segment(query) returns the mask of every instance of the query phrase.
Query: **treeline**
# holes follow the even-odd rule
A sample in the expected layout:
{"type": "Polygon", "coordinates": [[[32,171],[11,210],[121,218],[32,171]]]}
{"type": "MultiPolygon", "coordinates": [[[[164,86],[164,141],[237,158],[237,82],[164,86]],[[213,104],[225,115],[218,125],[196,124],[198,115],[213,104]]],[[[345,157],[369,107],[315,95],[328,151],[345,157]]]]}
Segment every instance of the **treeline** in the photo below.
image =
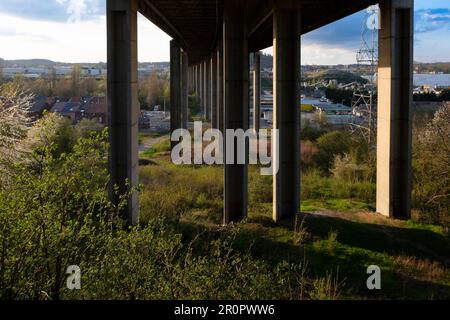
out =
{"type": "Polygon", "coordinates": [[[80,96],[106,96],[106,86],[107,82],[105,76],[99,79],[88,77],[83,77],[81,74],[81,69],[79,65],[75,65],[73,69],[71,75],[66,77],[59,77],[54,70],[47,76],[35,79],[18,76],[8,80],[1,77],[2,72],[0,67],[0,84],[3,82],[11,82],[18,85],[26,91],[31,93],[37,96],[41,95],[46,96],[56,96],[66,98],[80,96]]]}
{"type": "Polygon", "coordinates": [[[438,96],[435,92],[423,93],[414,94],[413,99],[414,97],[414,101],[438,102],[450,101],[450,89],[444,89],[438,96]]]}
{"type": "Polygon", "coordinates": [[[138,97],[141,107],[141,109],[145,109],[149,110],[154,108],[154,106],[159,105],[163,106],[166,105],[168,106],[170,102],[170,87],[169,76],[164,74],[160,74],[156,71],[154,71],[146,78],[139,78],[139,88],[138,97]]]}
{"type": "Polygon", "coordinates": [[[438,72],[442,72],[448,74],[450,73],[450,62],[446,62],[448,63],[420,63],[415,65],[416,70],[420,73],[438,72]]]}

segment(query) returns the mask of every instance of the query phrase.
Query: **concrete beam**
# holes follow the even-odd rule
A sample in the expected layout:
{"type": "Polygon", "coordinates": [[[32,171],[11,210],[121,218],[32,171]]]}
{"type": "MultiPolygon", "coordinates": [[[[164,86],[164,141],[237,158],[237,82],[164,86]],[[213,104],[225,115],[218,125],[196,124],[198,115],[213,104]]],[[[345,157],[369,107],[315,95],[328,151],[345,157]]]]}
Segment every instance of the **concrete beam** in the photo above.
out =
{"type": "Polygon", "coordinates": [[[114,191],[114,186],[118,186],[119,195],[132,191],[130,198],[122,214],[128,225],[135,225],[139,223],[138,182],[138,117],[139,113],[137,63],[137,11],[138,5],[136,0],[107,0],[107,55],[108,63],[107,94],[109,118],[108,116],[110,148],[109,159],[109,170],[111,178],[109,190],[112,203],[119,204],[119,198],[114,191]]]}
{"type": "Polygon", "coordinates": [[[181,54],[181,120],[180,118],[181,124],[180,128],[187,129],[188,123],[188,113],[189,95],[188,80],[189,82],[188,76],[189,72],[188,61],[188,53],[183,51],[181,54]]]}
{"type": "MultiPolygon", "coordinates": [[[[182,99],[181,76],[181,50],[179,46],[172,40],[170,43],[170,130],[171,134],[174,130],[181,128],[181,109],[182,99]]],[[[171,141],[172,149],[178,142],[171,141]]]]}
{"type": "Polygon", "coordinates": [[[257,132],[259,132],[260,126],[260,102],[261,88],[260,65],[260,59],[261,57],[259,51],[253,55],[253,129],[257,132]]]}
{"type": "MultiPolygon", "coordinates": [[[[223,31],[224,51],[224,113],[224,129],[240,129],[247,130],[248,126],[248,98],[249,76],[248,45],[246,23],[245,1],[240,0],[229,0],[224,3],[223,31]]],[[[224,164],[224,224],[241,220],[247,216],[247,164],[224,164]]],[[[234,163],[237,163],[236,150],[236,144],[235,142],[234,163]]],[[[225,146],[228,141],[225,134],[225,146]]]]}
{"type": "Polygon", "coordinates": [[[413,0],[393,0],[380,2],[381,16],[381,28],[379,32],[378,100],[377,131],[377,185],[376,208],[377,212],[389,217],[406,219],[410,217],[411,203],[411,127],[412,87],[413,81],[413,0]]]}
{"type": "MultiPolygon", "coordinates": [[[[275,144],[275,150],[279,150],[278,166],[280,170],[274,175],[273,184],[273,218],[275,222],[285,218],[292,218],[299,212],[300,190],[300,78],[300,14],[297,2],[292,0],[276,1],[274,8],[273,31],[274,70],[273,75],[274,87],[273,128],[278,129],[279,139],[279,145],[275,144]]],[[[275,156],[272,161],[277,161],[275,156]]]]}

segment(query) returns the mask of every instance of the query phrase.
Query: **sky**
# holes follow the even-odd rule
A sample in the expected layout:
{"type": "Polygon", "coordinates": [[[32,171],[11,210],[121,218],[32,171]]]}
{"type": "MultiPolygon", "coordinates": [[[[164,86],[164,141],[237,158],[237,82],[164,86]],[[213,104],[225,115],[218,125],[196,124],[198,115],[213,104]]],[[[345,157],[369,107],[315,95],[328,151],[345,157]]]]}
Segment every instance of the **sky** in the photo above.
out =
{"type": "MultiPolygon", "coordinates": [[[[0,59],[25,59],[38,58],[64,62],[93,62],[106,61],[106,33],[105,0],[0,0],[0,59]]],[[[302,64],[348,64],[356,62],[356,53],[361,43],[361,31],[365,15],[364,11],[350,16],[302,36],[302,64]]],[[[415,60],[422,62],[450,62],[450,0],[415,0],[415,60]]],[[[169,60],[169,37],[140,14],[138,21],[139,52],[138,61],[154,62],[169,60]]],[[[271,53],[270,48],[264,51],[271,53]]]]}

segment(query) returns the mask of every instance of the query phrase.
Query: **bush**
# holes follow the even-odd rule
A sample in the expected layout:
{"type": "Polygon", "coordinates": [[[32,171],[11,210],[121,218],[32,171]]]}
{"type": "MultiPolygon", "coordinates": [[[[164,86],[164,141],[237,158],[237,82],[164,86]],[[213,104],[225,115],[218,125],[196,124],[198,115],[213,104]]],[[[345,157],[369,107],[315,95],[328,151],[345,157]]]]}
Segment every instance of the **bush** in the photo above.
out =
{"type": "Polygon", "coordinates": [[[332,131],[321,136],[317,139],[317,143],[318,151],[314,156],[314,160],[318,168],[322,170],[324,173],[328,173],[336,155],[343,155],[350,151],[351,142],[351,138],[345,132],[339,131],[332,131]]]}
{"type": "Polygon", "coordinates": [[[0,260],[2,264],[0,271],[0,299],[30,299],[49,298],[60,299],[67,265],[78,263],[83,255],[90,251],[90,238],[111,230],[119,209],[109,203],[106,190],[107,176],[106,160],[107,156],[106,131],[95,138],[79,140],[70,154],[63,154],[56,158],[52,145],[43,149],[42,160],[39,164],[40,171],[30,170],[26,164],[17,164],[13,183],[0,190],[0,241],[3,245],[0,252],[0,260]]]}
{"type": "Polygon", "coordinates": [[[415,128],[413,143],[413,204],[419,211],[419,218],[429,223],[437,223],[445,225],[450,225],[450,176],[448,172],[450,167],[450,103],[447,103],[437,112],[432,120],[423,128],[415,128]]]}
{"type": "Polygon", "coordinates": [[[257,166],[250,166],[249,171],[248,194],[249,192],[249,202],[251,206],[261,203],[268,203],[272,202],[273,195],[272,190],[272,186],[273,176],[265,176],[260,174],[260,168],[257,166]]]}
{"type": "Polygon", "coordinates": [[[350,199],[359,200],[371,204],[375,202],[376,188],[375,184],[365,181],[347,181],[340,179],[324,177],[320,170],[311,170],[301,175],[301,200],[314,199],[350,199]]]}
{"type": "Polygon", "coordinates": [[[332,169],[330,170],[334,178],[349,182],[366,181],[368,174],[368,169],[367,165],[361,164],[357,164],[355,160],[348,154],[344,154],[343,156],[339,155],[335,157],[332,169]]]}
{"type": "Polygon", "coordinates": [[[162,163],[158,165],[143,167],[140,170],[140,180],[143,185],[143,189],[141,193],[141,223],[145,224],[160,214],[165,214],[172,219],[177,220],[190,209],[196,208],[206,210],[213,214],[215,221],[220,221],[221,204],[223,195],[223,174],[221,168],[213,166],[204,167],[192,166],[179,166],[172,164],[162,163]]]}

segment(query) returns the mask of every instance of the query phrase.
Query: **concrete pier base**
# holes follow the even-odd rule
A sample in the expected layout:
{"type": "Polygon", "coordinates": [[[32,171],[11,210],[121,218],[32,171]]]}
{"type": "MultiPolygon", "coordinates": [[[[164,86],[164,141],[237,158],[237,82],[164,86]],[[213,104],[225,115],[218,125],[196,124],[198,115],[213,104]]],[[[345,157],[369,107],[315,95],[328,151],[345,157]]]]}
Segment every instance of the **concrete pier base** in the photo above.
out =
{"type": "Polygon", "coordinates": [[[107,96],[109,117],[108,118],[110,148],[109,159],[110,185],[110,197],[113,203],[118,204],[120,199],[114,191],[114,186],[118,187],[119,196],[133,190],[127,204],[122,214],[128,225],[135,225],[139,223],[138,182],[138,120],[139,114],[137,60],[137,13],[138,5],[136,0],[116,0],[107,2],[107,38],[108,80],[107,96]]]}
{"type": "Polygon", "coordinates": [[[413,72],[413,0],[393,0],[380,2],[381,16],[381,27],[379,34],[378,101],[377,130],[377,168],[376,211],[384,215],[395,218],[406,219],[410,217],[411,205],[411,132],[412,128],[411,119],[413,72]]]}

